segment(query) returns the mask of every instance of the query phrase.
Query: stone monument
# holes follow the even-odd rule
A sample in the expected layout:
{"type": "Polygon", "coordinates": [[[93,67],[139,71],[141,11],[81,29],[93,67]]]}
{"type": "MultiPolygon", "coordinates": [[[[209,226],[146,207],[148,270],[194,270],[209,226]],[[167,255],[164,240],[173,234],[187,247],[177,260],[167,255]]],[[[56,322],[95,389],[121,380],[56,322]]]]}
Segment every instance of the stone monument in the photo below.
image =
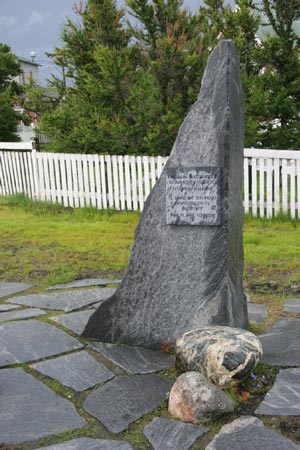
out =
{"type": "Polygon", "coordinates": [[[242,93],[239,69],[239,61],[232,41],[223,39],[210,56],[203,79],[200,94],[181,127],[171,154],[161,176],[149,196],[136,231],[134,243],[128,268],[120,286],[112,297],[102,303],[91,317],[83,333],[85,337],[95,338],[105,342],[119,343],[151,348],[159,348],[168,343],[172,343],[185,332],[206,325],[225,325],[244,328],[248,326],[247,306],[242,284],[243,266],[243,215],[242,192],[244,120],[242,93]]]}

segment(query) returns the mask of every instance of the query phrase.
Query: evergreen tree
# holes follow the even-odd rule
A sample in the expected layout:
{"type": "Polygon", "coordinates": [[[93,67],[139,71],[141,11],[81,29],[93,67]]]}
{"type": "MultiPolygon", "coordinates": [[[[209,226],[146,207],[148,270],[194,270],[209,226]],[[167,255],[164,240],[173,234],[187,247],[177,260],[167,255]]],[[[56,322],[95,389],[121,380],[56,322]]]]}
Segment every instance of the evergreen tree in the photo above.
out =
{"type": "Polygon", "coordinates": [[[130,27],[136,43],[143,53],[144,57],[142,63],[154,77],[159,88],[159,97],[162,104],[162,111],[161,120],[156,129],[156,135],[151,136],[156,142],[161,154],[169,154],[181,123],[190,107],[197,98],[205,66],[210,50],[206,44],[209,31],[204,29],[202,21],[198,15],[189,13],[183,6],[182,0],[154,0],[150,2],[146,0],[128,0],[129,13],[138,21],[138,25],[130,27]]]}
{"type": "Polygon", "coordinates": [[[256,57],[256,63],[261,69],[253,84],[253,94],[249,106],[249,114],[252,118],[253,130],[253,136],[247,145],[260,146],[268,148],[295,149],[300,149],[300,71],[299,48],[300,40],[294,29],[294,22],[300,18],[300,0],[292,0],[288,2],[281,0],[264,0],[254,6],[262,17],[263,21],[262,26],[263,37],[261,45],[256,57]]]}
{"type": "Polygon", "coordinates": [[[233,39],[239,54],[241,63],[241,71],[244,95],[246,124],[245,147],[283,148],[300,148],[300,104],[299,100],[300,84],[299,37],[295,31],[295,20],[300,19],[300,1],[268,0],[255,1],[249,0],[237,0],[235,9],[224,6],[223,0],[205,0],[205,7],[200,8],[200,14],[206,19],[213,38],[212,45],[216,45],[218,38],[228,38],[233,39]]]}
{"type": "Polygon", "coordinates": [[[56,63],[62,68],[63,79],[53,81],[60,94],[61,102],[58,109],[44,115],[41,126],[44,132],[57,137],[51,148],[60,148],[60,151],[103,152],[126,153],[169,154],[180,124],[188,109],[195,100],[199,91],[200,83],[208,52],[203,44],[203,33],[199,33],[201,25],[197,17],[189,14],[178,0],[156,0],[153,5],[133,0],[130,4],[132,14],[139,18],[141,29],[129,26],[125,30],[123,21],[124,11],[118,10],[113,0],[89,0],[85,8],[76,9],[81,20],[79,25],[68,20],[62,35],[64,46],[60,49],[56,49],[52,55],[56,63]],[[150,16],[144,11],[147,7],[150,16]]]}
{"type": "Polygon", "coordinates": [[[15,55],[11,53],[10,47],[8,45],[0,43],[0,141],[4,142],[17,141],[19,140],[17,133],[18,117],[13,109],[13,98],[18,89],[17,83],[12,79],[20,73],[20,66],[15,55]]]}

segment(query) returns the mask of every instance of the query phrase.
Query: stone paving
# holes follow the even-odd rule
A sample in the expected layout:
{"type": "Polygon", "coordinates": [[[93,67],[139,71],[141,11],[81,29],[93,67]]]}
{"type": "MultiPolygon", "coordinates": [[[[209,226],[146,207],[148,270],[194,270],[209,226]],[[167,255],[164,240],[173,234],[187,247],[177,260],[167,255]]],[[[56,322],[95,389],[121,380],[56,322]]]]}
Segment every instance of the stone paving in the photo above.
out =
{"type": "MultiPolygon", "coordinates": [[[[164,372],[174,364],[173,358],[169,355],[142,348],[115,345],[85,340],[79,337],[94,310],[90,307],[111,295],[115,289],[106,285],[115,286],[119,281],[93,279],[56,286],[54,291],[35,295],[30,292],[31,286],[23,283],[0,283],[0,433],[0,448],[12,450],[139,450],[143,449],[166,450],[191,450],[199,447],[199,439],[209,431],[206,427],[183,423],[169,418],[146,415],[165,402],[174,380],[164,372]],[[132,438],[137,422],[142,419],[143,443],[132,438]]],[[[287,367],[280,370],[274,385],[254,413],[259,416],[300,416],[300,346],[300,319],[292,317],[280,321],[260,336],[264,351],[264,361],[272,365],[287,367]]],[[[257,417],[247,416],[236,420],[224,426],[208,445],[205,450],[279,450],[300,449],[299,445],[269,429],[257,417]]],[[[250,306],[249,314],[258,324],[266,319],[266,309],[264,305],[250,306]]],[[[292,313],[296,313],[297,301],[286,302],[292,313]]]]}

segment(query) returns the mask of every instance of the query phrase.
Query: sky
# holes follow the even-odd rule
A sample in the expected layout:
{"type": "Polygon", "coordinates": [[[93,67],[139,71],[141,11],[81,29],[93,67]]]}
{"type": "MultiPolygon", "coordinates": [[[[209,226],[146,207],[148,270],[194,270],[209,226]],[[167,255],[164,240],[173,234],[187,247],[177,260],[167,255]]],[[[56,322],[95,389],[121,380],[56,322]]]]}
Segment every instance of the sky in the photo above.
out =
{"type": "MultiPolygon", "coordinates": [[[[9,45],[14,53],[18,56],[30,59],[31,52],[36,52],[35,62],[40,64],[39,70],[41,79],[45,85],[45,79],[49,76],[51,72],[55,72],[55,68],[50,60],[45,56],[45,52],[51,52],[55,46],[60,46],[60,33],[63,25],[68,17],[76,22],[78,18],[73,10],[74,6],[80,2],[79,0],[0,0],[0,42],[9,45]]],[[[184,5],[192,10],[196,10],[202,2],[201,0],[185,0],[184,5]]]]}
{"type": "Polygon", "coordinates": [[[51,52],[55,46],[59,46],[60,42],[60,33],[63,25],[68,17],[76,21],[77,17],[72,10],[77,0],[0,0],[0,42],[9,45],[14,53],[18,56],[30,59],[30,52],[36,52],[35,62],[40,64],[39,70],[41,79],[46,78],[54,68],[52,62],[46,57],[45,52],[51,52]]]}

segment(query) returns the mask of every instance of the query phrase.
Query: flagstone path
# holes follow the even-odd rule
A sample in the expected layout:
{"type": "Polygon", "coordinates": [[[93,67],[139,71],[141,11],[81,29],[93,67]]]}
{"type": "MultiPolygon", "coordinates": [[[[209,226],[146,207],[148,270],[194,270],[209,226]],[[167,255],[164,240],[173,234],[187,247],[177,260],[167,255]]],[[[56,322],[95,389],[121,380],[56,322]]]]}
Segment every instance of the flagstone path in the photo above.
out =
{"type": "MultiPolygon", "coordinates": [[[[139,450],[143,449],[166,450],[191,450],[198,447],[199,439],[209,431],[206,427],[184,423],[164,417],[150,418],[149,414],[166,400],[174,379],[168,378],[168,370],[173,364],[173,359],[170,355],[146,349],[115,345],[81,339],[80,335],[93,311],[93,307],[112,295],[119,280],[88,279],[55,286],[39,294],[32,294],[30,284],[0,282],[0,449],[16,450],[139,450]],[[135,421],[143,420],[143,443],[127,437],[134,434],[135,421]]],[[[292,317],[280,321],[260,336],[264,349],[264,360],[269,364],[285,367],[279,373],[274,385],[255,412],[256,416],[300,416],[300,319],[292,317]]],[[[257,417],[245,416],[224,426],[205,449],[210,450],[285,450],[300,449],[299,445],[269,429],[257,417]]],[[[266,306],[248,303],[250,320],[261,323],[267,318],[266,306]]],[[[299,298],[286,303],[286,311],[298,313],[299,298]]]]}

